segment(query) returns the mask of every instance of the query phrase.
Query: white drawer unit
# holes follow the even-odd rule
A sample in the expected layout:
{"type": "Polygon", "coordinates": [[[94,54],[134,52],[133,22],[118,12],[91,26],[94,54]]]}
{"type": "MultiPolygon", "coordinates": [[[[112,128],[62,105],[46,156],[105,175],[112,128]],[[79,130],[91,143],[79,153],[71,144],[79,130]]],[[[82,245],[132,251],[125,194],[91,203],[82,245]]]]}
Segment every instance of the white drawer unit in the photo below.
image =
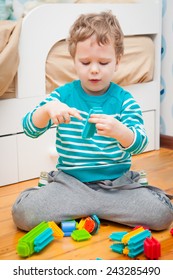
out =
{"type": "Polygon", "coordinates": [[[12,135],[7,137],[0,137],[0,159],[1,163],[0,174],[0,186],[6,185],[30,179],[39,177],[41,171],[48,171],[55,170],[56,167],[57,155],[54,149],[55,145],[55,128],[52,128],[39,138],[35,139],[30,138],[23,134],[12,135]]]}
{"type": "Polygon", "coordinates": [[[12,136],[4,137],[0,137],[0,186],[18,182],[18,169],[17,150],[17,139],[16,135],[10,135],[12,136]]]}

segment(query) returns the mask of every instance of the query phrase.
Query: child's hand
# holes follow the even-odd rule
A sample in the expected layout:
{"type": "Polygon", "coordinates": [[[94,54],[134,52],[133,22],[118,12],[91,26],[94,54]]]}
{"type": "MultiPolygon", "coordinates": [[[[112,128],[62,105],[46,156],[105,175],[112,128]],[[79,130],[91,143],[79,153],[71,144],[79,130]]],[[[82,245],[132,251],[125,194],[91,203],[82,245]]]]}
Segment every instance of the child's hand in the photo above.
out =
{"type": "Polygon", "coordinates": [[[97,131],[97,134],[104,136],[113,138],[117,140],[123,147],[129,147],[132,143],[134,139],[134,134],[132,130],[118,120],[113,117],[109,115],[101,114],[92,114],[89,119],[88,121],[91,123],[95,123],[97,131]]]}
{"type": "Polygon", "coordinates": [[[71,108],[67,105],[66,104],[59,101],[53,101],[46,104],[45,104],[44,108],[50,119],[52,119],[53,123],[59,125],[57,124],[65,123],[69,123],[70,121],[70,117],[72,116],[80,120],[82,120],[82,118],[79,113],[75,108],[71,108]]]}
{"type": "Polygon", "coordinates": [[[91,123],[95,123],[97,132],[97,134],[113,138],[116,138],[116,131],[120,122],[113,117],[109,115],[101,114],[92,114],[89,119],[88,121],[91,123]]]}

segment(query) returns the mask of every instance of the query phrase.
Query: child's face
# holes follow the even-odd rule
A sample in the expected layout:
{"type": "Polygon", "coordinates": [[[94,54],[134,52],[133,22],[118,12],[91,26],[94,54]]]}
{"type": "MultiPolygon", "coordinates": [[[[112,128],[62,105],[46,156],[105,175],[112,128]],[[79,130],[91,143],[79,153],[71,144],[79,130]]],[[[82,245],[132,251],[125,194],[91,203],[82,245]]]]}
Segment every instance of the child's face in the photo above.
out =
{"type": "Polygon", "coordinates": [[[97,95],[103,94],[108,88],[113,77],[114,72],[117,70],[117,66],[115,51],[113,44],[98,45],[95,39],[95,36],[93,36],[82,42],[77,43],[76,53],[74,59],[75,68],[78,76],[81,82],[83,88],[88,94],[97,95]]]}

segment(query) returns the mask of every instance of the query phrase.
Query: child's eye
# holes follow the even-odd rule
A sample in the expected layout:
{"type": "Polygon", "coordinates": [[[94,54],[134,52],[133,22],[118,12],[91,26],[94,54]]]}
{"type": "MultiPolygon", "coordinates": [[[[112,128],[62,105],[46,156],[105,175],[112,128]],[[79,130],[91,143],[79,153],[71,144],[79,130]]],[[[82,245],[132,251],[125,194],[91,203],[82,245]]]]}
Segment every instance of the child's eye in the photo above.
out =
{"type": "Polygon", "coordinates": [[[100,62],[100,65],[106,65],[110,62],[100,62]]]}
{"type": "Polygon", "coordinates": [[[89,65],[91,63],[87,62],[80,62],[84,65],[89,65]]]}

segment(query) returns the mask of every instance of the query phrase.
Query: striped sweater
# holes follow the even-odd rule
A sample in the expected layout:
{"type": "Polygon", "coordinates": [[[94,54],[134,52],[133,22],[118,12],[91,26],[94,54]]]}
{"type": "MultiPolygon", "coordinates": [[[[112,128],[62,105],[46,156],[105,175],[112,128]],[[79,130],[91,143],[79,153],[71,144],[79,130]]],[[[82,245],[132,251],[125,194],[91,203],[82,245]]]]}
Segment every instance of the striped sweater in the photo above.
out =
{"type": "Polygon", "coordinates": [[[52,123],[50,120],[46,127],[41,129],[36,127],[32,121],[32,115],[34,111],[41,106],[53,100],[59,100],[69,106],[77,109],[83,118],[82,122],[72,116],[70,123],[58,125],[56,131],[56,148],[59,155],[56,167],[66,173],[75,177],[83,182],[88,182],[100,180],[113,179],[118,178],[131,168],[131,155],[140,153],[144,150],[148,142],[148,139],[145,132],[141,110],[139,106],[134,99],[131,94],[119,86],[111,82],[109,89],[102,95],[96,96],[89,95],[82,89],[80,81],[77,80],[55,89],[50,95],[23,118],[23,125],[24,131],[29,137],[36,138],[42,134],[51,127],[52,123]],[[133,142],[128,148],[124,148],[118,143],[116,139],[97,135],[97,132],[91,139],[83,139],[81,135],[89,112],[92,107],[101,107],[104,113],[112,116],[120,121],[132,130],[135,136],[133,142]]]}

